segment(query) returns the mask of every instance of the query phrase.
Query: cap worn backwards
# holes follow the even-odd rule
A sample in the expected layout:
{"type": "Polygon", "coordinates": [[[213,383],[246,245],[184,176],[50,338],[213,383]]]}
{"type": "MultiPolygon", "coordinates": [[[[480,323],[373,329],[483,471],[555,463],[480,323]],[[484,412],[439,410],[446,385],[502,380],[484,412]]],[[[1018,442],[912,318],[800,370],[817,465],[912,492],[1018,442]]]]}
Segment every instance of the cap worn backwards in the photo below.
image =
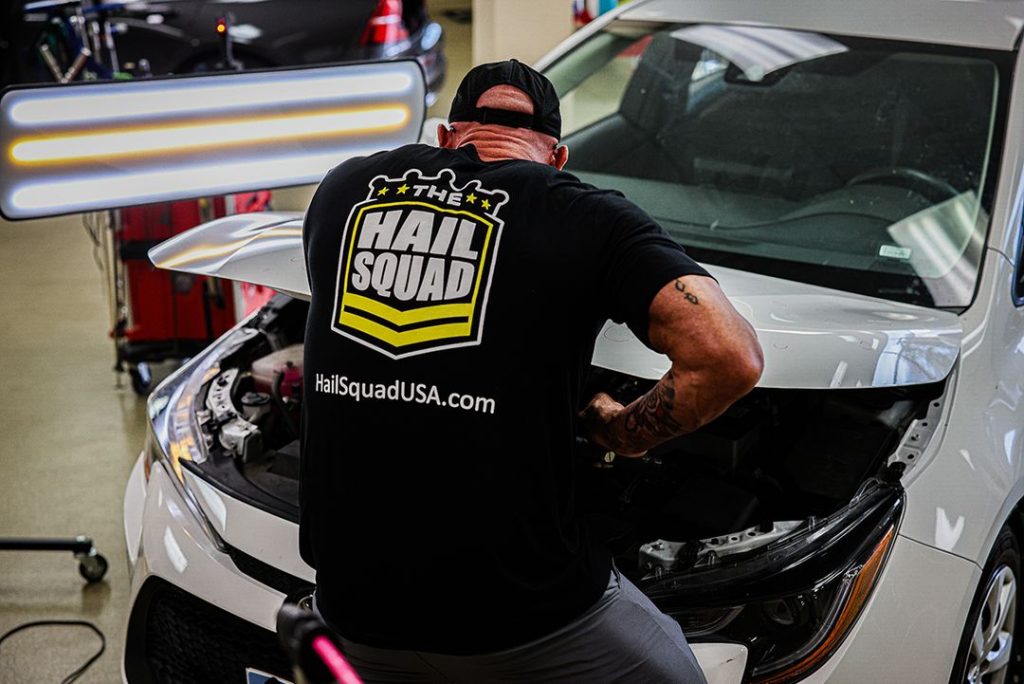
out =
{"type": "Polygon", "coordinates": [[[449,122],[466,121],[495,124],[519,128],[525,128],[560,139],[561,135],[561,122],[558,97],[552,84],[546,77],[530,67],[512,58],[512,60],[481,65],[470,70],[460,84],[453,101],[449,116],[449,122]],[[525,92],[534,104],[534,114],[477,106],[480,96],[489,89],[501,85],[509,85],[525,92]]]}

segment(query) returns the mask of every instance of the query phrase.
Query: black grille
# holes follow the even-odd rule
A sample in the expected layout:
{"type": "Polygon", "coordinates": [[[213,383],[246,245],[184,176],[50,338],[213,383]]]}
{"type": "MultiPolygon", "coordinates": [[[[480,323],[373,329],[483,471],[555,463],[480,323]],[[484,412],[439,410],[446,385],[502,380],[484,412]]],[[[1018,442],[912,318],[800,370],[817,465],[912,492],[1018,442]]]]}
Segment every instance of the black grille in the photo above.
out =
{"type": "Polygon", "coordinates": [[[289,680],[293,679],[288,659],[279,645],[275,634],[212,605],[158,578],[150,578],[141,590],[130,619],[125,652],[125,667],[129,682],[133,684],[209,684],[225,682],[245,682],[245,668],[254,668],[289,680]]]}
{"type": "Polygon", "coordinates": [[[312,593],[314,586],[308,582],[276,568],[231,546],[227,546],[226,551],[238,569],[248,576],[290,597],[303,593],[312,593]]]}

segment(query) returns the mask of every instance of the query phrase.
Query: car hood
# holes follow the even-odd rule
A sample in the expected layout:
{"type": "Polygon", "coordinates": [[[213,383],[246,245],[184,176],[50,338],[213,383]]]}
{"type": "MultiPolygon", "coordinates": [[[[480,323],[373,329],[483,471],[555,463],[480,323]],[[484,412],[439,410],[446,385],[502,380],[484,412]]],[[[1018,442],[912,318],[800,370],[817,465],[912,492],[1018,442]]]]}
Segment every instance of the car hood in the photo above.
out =
{"type": "MultiPolygon", "coordinates": [[[[963,331],[957,314],[874,298],[726,268],[707,266],[739,312],[753,325],[764,350],[765,368],[759,387],[815,389],[877,387],[920,384],[943,380],[950,372],[960,351],[963,331]]],[[[203,224],[155,247],[148,253],[156,267],[254,283],[306,300],[310,298],[302,246],[302,215],[294,213],[238,214],[203,224]]],[[[666,357],[645,347],[626,326],[608,322],[597,340],[593,360],[594,365],[648,379],[658,379],[670,366],[666,357]]]]}

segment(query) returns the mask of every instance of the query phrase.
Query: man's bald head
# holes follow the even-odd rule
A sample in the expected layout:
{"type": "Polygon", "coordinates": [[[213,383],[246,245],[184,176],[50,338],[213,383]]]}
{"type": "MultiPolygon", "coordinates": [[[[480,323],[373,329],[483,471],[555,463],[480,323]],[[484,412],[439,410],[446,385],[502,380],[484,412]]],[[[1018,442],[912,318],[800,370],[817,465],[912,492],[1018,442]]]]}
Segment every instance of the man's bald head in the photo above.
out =
{"type": "MultiPolygon", "coordinates": [[[[559,146],[557,138],[531,129],[471,121],[459,121],[447,125],[441,124],[438,128],[439,147],[454,149],[467,144],[473,144],[484,161],[495,161],[505,159],[522,159],[552,165],[561,170],[568,158],[568,149],[564,146],[559,146]]],[[[514,112],[531,115],[535,113],[535,104],[526,92],[512,85],[496,85],[484,91],[476,101],[476,107],[514,112]]]]}
{"type": "Polygon", "coordinates": [[[476,103],[477,108],[487,108],[513,111],[532,115],[535,110],[534,103],[526,92],[512,85],[497,85],[490,88],[480,95],[476,103]]]}

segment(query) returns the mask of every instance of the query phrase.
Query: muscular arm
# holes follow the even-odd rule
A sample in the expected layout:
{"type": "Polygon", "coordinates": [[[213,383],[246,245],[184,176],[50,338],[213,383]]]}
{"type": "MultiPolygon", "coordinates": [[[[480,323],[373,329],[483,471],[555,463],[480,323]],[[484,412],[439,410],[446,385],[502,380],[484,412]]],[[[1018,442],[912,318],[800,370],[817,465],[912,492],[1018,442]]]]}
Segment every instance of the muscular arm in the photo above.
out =
{"type": "Polygon", "coordinates": [[[700,276],[683,276],[665,285],[654,298],[649,311],[649,339],[653,348],[666,354],[673,366],[650,391],[627,406],[623,406],[606,394],[597,394],[582,414],[583,425],[592,441],[625,456],[642,455],[648,449],[681,434],[692,432],[721,414],[734,402],[753,388],[760,376],[763,365],[762,352],[752,328],[735,310],[714,280],[700,276]]]}

